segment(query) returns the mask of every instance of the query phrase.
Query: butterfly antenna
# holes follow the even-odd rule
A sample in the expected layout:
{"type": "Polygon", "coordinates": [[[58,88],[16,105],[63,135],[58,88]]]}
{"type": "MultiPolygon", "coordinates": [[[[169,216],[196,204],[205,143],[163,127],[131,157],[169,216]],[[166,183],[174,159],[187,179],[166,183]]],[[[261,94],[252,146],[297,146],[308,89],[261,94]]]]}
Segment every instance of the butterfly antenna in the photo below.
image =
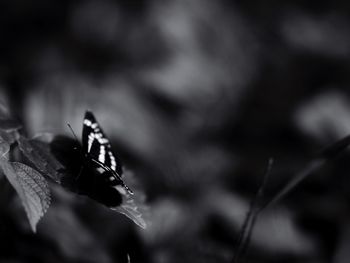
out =
{"type": "MultiPolygon", "coordinates": [[[[69,123],[67,123],[67,125],[71,131],[74,137],[77,142],[77,144],[80,144],[78,139],[74,131],[69,123]]],[[[81,149],[80,151],[82,156],[83,155],[84,155],[81,149]]],[[[74,147],[74,150],[78,150],[78,148],[76,147],[74,147]]]]}
{"type": "Polygon", "coordinates": [[[67,125],[71,131],[74,137],[79,144],[79,141],[74,131],[69,123],[67,123],[67,125]]]}
{"type": "MultiPolygon", "coordinates": [[[[79,144],[79,141],[74,131],[69,123],[67,123],[67,125],[72,133],[74,137],[78,144],[79,144]]],[[[78,176],[74,179],[77,180],[78,180],[80,176],[82,173],[85,163],[85,160],[84,162],[80,168],[78,176]]],[[[76,147],[73,148],[76,150],[78,150],[78,148],[76,147]]],[[[84,154],[82,153],[84,152],[80,151],[82,155],[84,154]]]]}

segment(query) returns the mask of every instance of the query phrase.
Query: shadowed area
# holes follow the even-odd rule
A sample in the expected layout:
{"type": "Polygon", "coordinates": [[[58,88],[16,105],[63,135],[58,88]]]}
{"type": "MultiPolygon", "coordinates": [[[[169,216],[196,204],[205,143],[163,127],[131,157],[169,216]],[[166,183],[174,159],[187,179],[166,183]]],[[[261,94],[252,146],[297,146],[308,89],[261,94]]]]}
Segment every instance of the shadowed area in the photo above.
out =
{"type": "MultiPolygon", "coordinates": [[[[0,262],[126,262],[129,254],[131,263],[140,262],[170,263],[175,262],[232,262],[239,232],[251,201],[261,182],[268,159],[272,156],[275,160],[261,201],[268,201],[320,153],[333,159],[305,178],[286,196],[263,212],[257,220],[246,255],[246,262],[347,262],[350,249],[349,176],[349,151],[332,157],[345,146],[344,141],[323,153],[324,149],[350,133],[350,104],[349,73],[350,20],[347,14],[350,6],[346,1],[234,1],[186,0],[118,1],[107,0],[31,2],[17,0],[0,3],[0,137],[12,143],[9,158],[27,164],[39,163],[48,174],[52,196],[51,206],[38,225],[37,234],[32,234],[20,200],[5,177],[0,173],[0,262]],[[147,204],[150,209],[143,214],[148,226],[144,231],[127,218],[107,208],[121,202],[120,196],[103,182],[89,165],[85,165],[80,145],[73,138],[66,124],[70,123],[80,140],[85,110],[91,110],[110,140],[114,153],[123,162],[127,178],[136,186],[135,196],[147,204]],[[41,162],[41,156],[25,156],[21,150],[28,141],[17,147],[16,130],[29,138],[52,134],[51,151],[63,167],[59,181],[46,166],[55,161],[41,162]],[[3,118],[8,113],[12,118],[3,118]]],[[[48,151],[47,144],[36,143],[35,147],[48,151]]]]}

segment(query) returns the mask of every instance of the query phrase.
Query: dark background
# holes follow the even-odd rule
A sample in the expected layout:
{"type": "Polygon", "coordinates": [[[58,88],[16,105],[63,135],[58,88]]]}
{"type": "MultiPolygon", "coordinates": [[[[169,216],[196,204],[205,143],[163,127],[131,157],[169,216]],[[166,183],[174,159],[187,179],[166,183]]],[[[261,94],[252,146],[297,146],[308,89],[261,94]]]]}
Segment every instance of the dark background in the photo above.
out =
{"type": "MultiPolygon", "coordinates": [[[[267,188],[267,198],[275,193],[318,152],[350,132],[349,84],[350,80],[350,4],[346,1],[223,1],[198,0],[108,1],[32,1],[14,0],[0,2],[0,82],[2,103],[8,106],[13,116],[22,123],[29,136],[47,132],[72,136],[65,124],[70,123],[80,137],[83,116],[86,109],[93,111],[127,168],[135,177],[146,193],[150,214],[145,216],[149,223],[147,230],[142,230],[124,217],[83,197],[75,195],[52,184],[53,200],[49,211],[39,224],[37,235],[32,233],[19,200],[3,176],[0,187],[0,262],[127,262],[126,255],[130,254],[131,262],[231,262],[238,233],[252,197],[257,189],[269,157],[274,157],[275,162],[267,188]]],[[[349,165],[350,156],[346,153],[306,179],[284,199],[259,217],[247,255],[247,262],[348,262],[350,254],[349,165]]]]}

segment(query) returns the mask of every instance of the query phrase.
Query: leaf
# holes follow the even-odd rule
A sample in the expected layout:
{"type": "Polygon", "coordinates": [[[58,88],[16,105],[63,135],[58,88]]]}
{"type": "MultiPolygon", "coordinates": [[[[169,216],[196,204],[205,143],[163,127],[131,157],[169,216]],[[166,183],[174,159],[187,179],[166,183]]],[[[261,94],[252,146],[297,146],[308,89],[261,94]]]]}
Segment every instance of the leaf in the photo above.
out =
{"type": "Polygon", "coordinates": [[[10,150],[10,146],[11,140],[9,143],[8,140],[4,139],[4,138],[1,133],[0,131],[0,159],[4,159],[2,160],[7,161],[8,159],[8,154],[10,150]]]}
{"type": "Polygon", "coordinates": [[[61,180],[61,175],[59,171],[64,168],[59,162],[53,155],[50,151],[49,144],[38,140],[29,140],[21,136],[18,141],[19,148],[26,158],[35,165],[35,166],[39,171],[48,176],[56,182],[59,183],[61,180]]]}
{"type": "Polygon", "coordinates": [[[6,141],[10,144],[14,143],[19,136],[19,132],[18,131],[22,126],[16,121],[9,118],[10,117],[2,118],[0,116],[0,135],[2,138],[2,139],[6,141]]]}
{"type": "Polygon", "coordinates": [[[4,131],[9,132],[17,130],[21,128],[22,127],[19,122],[15,121],[16,120],[6,119],[0,119],[0,129],[4,131]]]}
{"type": "Polygon", "coordinates": [[[137,202],[135,202],[134,198],[131,197],[130,194],[127,194],[126,201],[125,201],[118,207],[111,208],[111,209],[120,213],[126,216],[130,219],[137,225],[144,229],[148,226],[147,225],[145,221],[142,217],[143,213],[140,210],[141,206],[137,205],[137,202]]]}
{"type": "Polygon", "coordinates": [[[0,102],[0,130],[2,130],[7,132],[17,130],[21,128],[23,126],[18,121],[12,118],[8,108],[8,106],[6,106],[0,102]]]}
{"type": "Polygon", "coordinates": [[[36,226],[38,222],[43,216],[47,210],[50,204],[50,192],[48,184],[44,177],[38,172],[32,168],[24,164],[16,162],[9,162],[6,158],[2,157],[0,160],[1,167],[4,173],[8,180],[15,189],[19,196],[23,204],[32,229],[36,233],[36,226]]]}
{"type": "Polygon", "coordinates": [[[5,141],[10,144],[12,144],[16,141],[19,136],[19,135],[18,131],[13,131],[7,132],[0,129],[0,137],[5,141]]]}
{"type": "Polygon", "coordinates": [[[127,191],[123,198],[123,202],[120,206],[111,208],[111,209],[120,213],[126,216],[130,219],[137,225],[144,229],[147,227],[147,224],[143,217],[148,213],[148,207],[145,203],[145,196],[143,192],[139,188],[133,174],[126,169],[124,179],[126,179],[128,185],[130,185],[134,191],[134,195],[130,195],[127,191]]]}
{"type": "MultiPolygon", "coordinates": [[[[0,104],[0,129],[0,167],[3,173],[14,188],[19,196],[25,209],[31,227],[34,232],[36,231],[36,226],[41,217],[45,214],[50,204],[50,192],[48,184],[44,177],[38,172],[29,166],[16,162],[9,162],[9,158],[8,154],[10,150],[10,145],[21,139],[18,130],[22,127],[19,123],[10,119],[4,107],[0,104]]],[[[30,146],[28,142],[24,147],[27,151],[25,152],[29,155],[30,146]]],[[[35,151],[33,151],[29,159],[39,156],[35,151]]],[[[22,137],[22,142],[26,143],[28,140],[22,137]]],[[[43,167],[47,167],[44,164],[43,167]]]]}
{"type": "Polygon", "coordinates": [[[4,141],[11,145],[12,144],[15,142],[16,142],[17,138],[19,138],[19,133],[17,129],[9,130],[5,130],[0,127],[0,138],[4,141]]]}
{"type": "Polygon", "coordinates": [[[252,243],[267,252],[270,251],[274,253],[283,253],[291,255],[312,255],[317,250],[317,242],[306,232],[298,225],[297,220],[293,217],[293,212],[286,209],[276,209],[272,211],[267,211],[260,215],[259,219],[256,223],[255,232],[252,238],[252,243]]]}
{"type": "MultiPolygon", "coordinates": [[[[45,241],[55,245],[56,251],[59,251],[60,259],[64,259],[63,262],[69,262],[104,263],[110,263],[114,262],[111,258],[111,254],[109,249],[101,239],[97,238],[96,233],[90,225],[84,223],[84,219],[76,211],[76,206],[72,205],[74,202],[74,197],[70,196],[68,200],[63,203],[58,202],[54,204],[54,210],[46,215],[47,219],[40,224],[40,238],[45,241]]],[[[59,198],[67,198],[66,193],[57,187],[53,191],[57,190],[58,192],[59,198]]],[[[95,213],[92,218],[96,218],[95,213]]],[[[42,254],[46,252],[38,252],[42,254]]]]}
{"type": "Polygon", "coordinates": [[[8,153],[10,149],[10,146],[8,142],[6,142],[0,135],[0,155],[1,157],[5,157],[8,153]]]}

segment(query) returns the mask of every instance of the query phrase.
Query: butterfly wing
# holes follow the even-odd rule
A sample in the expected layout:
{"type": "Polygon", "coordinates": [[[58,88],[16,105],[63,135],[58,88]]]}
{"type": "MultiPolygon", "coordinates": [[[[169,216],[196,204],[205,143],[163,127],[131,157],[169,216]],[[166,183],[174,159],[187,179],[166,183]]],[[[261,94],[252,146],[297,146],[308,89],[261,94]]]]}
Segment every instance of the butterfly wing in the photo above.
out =
{"type": "Polygon", "coordinates": [[[120,176],[122,175],[122,169],[121,162],[115,156],[112,151],[111,145],[94,116],[91,111],[86,111],[83,123],[82,141],[83,147],[84,152],[93,160],[98,161],[101,165],[109,168],[114,171],[120,176]]]}

